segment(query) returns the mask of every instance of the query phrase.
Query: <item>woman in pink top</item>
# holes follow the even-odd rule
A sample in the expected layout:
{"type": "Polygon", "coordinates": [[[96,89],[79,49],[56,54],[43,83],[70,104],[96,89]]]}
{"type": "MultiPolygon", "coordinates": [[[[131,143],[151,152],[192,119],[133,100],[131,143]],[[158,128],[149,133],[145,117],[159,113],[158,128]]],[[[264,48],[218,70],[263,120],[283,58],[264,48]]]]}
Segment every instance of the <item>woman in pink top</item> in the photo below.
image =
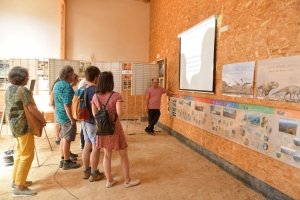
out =
{"type": "Polygon", "coordinates": [[[95,92],[91,102],[92,104],[92,110],[94,117],[100,106],[97,97],[98,96],[101,104],[105,105],[111,93],[113,93],[105,109],[109,112],[110,120],[113,121],[117,112],[117,116],[118,115],[115,126],[115,130],[113,135],[101,136],[97,136],[96,143],[96,148],[104,148],[104,155],[103,164],[104,170],[107,180],[106,188],[112,187],[116,183],[118,179],[112,178],[111,171],[111,164],[112,150],[118,150],[121,157],[121,163],[123,174],[125,181],[124,185],[126,188],[134,186],[140,183],[140,179],[131,179],[130,176],[129,165],[129,161],[127,151],[128,144],[127,144],[125,136],[120,120],[120,116],[123,115],[122,104],[123,100],[121,94],[117,92],[113,92],[114,87],[113,74],[110,72],[102,72],[99,77],[95,92]]]}

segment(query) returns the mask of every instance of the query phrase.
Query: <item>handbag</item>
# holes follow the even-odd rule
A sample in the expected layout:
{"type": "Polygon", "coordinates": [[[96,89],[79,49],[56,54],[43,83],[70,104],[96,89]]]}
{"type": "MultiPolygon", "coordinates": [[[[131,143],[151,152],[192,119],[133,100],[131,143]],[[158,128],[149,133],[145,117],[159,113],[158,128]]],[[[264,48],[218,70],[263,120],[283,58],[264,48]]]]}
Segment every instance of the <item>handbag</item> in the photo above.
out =
{"type": "Polygon", "coordinates": [[[44,127],[42,122],[37,118],[28,110],[27,106],[23,103],[21,90],[21,86],[19,86],[18,91],[19,96],[23,104],[23,106],[24,110],[28,125],[30,129],[30,132],[34,135],[38,137],[41,137],[43,128],[44,127]]]}

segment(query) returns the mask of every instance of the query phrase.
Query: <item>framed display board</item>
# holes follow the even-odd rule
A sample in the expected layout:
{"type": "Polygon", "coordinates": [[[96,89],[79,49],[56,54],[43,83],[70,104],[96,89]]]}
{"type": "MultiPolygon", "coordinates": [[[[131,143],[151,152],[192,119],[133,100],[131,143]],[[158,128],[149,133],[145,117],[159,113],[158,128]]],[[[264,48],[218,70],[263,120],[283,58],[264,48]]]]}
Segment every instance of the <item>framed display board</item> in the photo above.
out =
{"type": "Polygon", "coordinates": [[[7,87],[8,83],[8,78],[7,80],[9,69],[9,65],[7,60],[1,60],[0,63],[0,89],[5,89],[7,87]]]}
{"type": "Polygon", "coordinates": [[[165,80],[166,74],[165,75],[166,71],[166,58],[164,59],[159,60],[156,62],[159,66],[159,86],[165,88],[166,88],[165,80]]]}
{"type": "Polygon", "coordinates": [[[131,90],[131,82],[132,76],[131,63],[123,63],[122,72],[122,89],[125,90],[131,90]]]}
{"type": "Polygon", "coordinates": [[[121,93],[122,91],[122,68],[123,64],[120,62],[104,62],[98,61],[100,62],[93,62],[93,66],[95,66],[99,68],[101,72],[106,71],[111,71],[113,73],[114,83],[114,91],[121,93]]]}

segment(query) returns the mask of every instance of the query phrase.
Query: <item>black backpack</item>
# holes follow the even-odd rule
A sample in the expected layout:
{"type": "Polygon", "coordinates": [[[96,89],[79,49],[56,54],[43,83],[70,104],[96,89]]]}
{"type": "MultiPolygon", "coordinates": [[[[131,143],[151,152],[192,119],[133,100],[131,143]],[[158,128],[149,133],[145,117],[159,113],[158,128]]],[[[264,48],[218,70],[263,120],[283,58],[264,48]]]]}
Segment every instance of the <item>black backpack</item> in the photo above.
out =
{"type": "Polygon", "coordinates": [[[95,116],[96,128],[96,135],[102,136],[109,135],[113,135],[114,133],[115,128],[115,124],[117,117],[117,113],[115,116],[114,122],[111,122],[108,111],[107,112],[106,107],[111,97],[114,92],[112,92],[109,97],[105,105],[104,105],[100,102],[97,93],[96,95],[98,102],[100,106],[100,109],[96,112],[95,116]]]}

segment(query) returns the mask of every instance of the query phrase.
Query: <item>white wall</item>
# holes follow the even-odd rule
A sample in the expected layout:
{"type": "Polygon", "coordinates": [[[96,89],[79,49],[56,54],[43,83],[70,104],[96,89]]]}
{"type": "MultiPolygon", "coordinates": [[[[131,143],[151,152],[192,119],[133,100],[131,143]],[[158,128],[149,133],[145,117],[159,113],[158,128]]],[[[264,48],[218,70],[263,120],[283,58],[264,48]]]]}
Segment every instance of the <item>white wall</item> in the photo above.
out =
{"type": "Polygon", "coordinates": [[[11,58],[39,58],[43,57],[52,58],[60,58],[60,32],[61,28],[60,13],[60,0],[0,0],[0,59],[11,58]]]}
{"type": "Polygon", "coordinates": [[[66,59],[71,59],[91,61],[90,54],[94,55],[94,61],[123,61],[118,59],[121,55],[126,61],[134,61],[149,62],[149,34],[150,12],[150,4],[131,0],[66,0],[66,59]]]}

